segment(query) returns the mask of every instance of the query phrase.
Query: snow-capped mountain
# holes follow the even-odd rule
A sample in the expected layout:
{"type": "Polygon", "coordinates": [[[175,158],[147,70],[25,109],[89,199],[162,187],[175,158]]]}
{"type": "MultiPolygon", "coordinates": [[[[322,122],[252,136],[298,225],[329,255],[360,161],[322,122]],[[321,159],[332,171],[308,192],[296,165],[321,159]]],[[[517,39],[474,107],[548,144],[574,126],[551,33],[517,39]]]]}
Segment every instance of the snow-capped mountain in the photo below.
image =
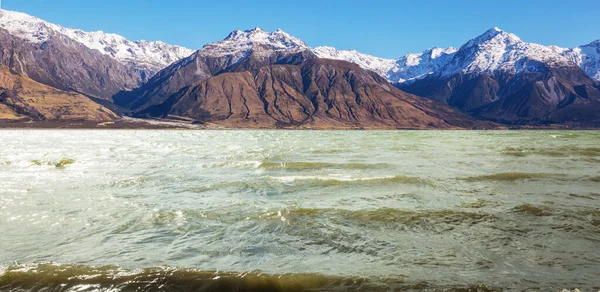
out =
{"type": "Polygon", "coordinates": [[[320,58],[332,59],[337,60],[342,60],[354,63],[365,69],[375,72],[382,76],[387,77],[389,70],[395,66],[396,60],[380,58],[373,56],[361,53],[355,50],[338,50],[333,47],[322,46],[313,48],[313,53],[320,58]]]}
{"type": "Polygon", "coordinates": [[[393,83],[409,83],[426,77],[437,72],[451,61],[458,49],[451,47],[446,49],[438,48],[429,49],[423,52],[415,54],[409,54],[396,60],[395,64],[388,72],[386,76],[389,81],[393,83]]]}
{"type": "Polygon", "coordinates": [[[205,45],[200,51],[203,55],[214,57],[232,56],[234,63],[247,56],[252,50],[260,47],[263,49],[262,54],[266,55],[278,52],[288,52],[292,53],[310,49],[302,40],[298,39],[279,29],[273,32],[267,32],[257,26],[255,29],[245,31],[237,30],[233,31],[223,40],[213,43],[205,45]]]}
{"type": "Polygon", "coordinates": [[[585,52],[589,53],[594,50],[590,48],[571,50],[525,42],[515,35],[494,27],[463,45],[455,52],[449,55],[448,62],[427,76],[408,82],[397,84],[402,90],[442,102],[483,119],[489,119],[506,123],[541,123],[588,122],[600,120],[600,115],[589,113],[600,108],[600,88],[582,69],[587,64],[593,63],[585,52]]]}
{"type": "Polygon", "coordinates": [[[341,60],[352,62],[368,70],[373,71],[387,78],[390,82],[399,84],[408,83],[424,78],[432,74],[440,74],[444,76],[449,76],[457,73],[482,74],[497,71],[502,71],[515,74],[522,72],[528,66],[535,66],[536,62],[557,66],[568,66],[570,61],[580,66],[591,78],[600,81],[600,40],[573,49],[569,49],[524,42],[517,36],[495,27],[469,41],[460,48],[461,54],[457,55],[458,49],[450,47],[446,49],[434,48],[415,54],[409,54],[395,60],[380,58],[352,50],[338,50],[332,47],[317,47],[312,50],[318,57],[341,60]]]}
{"type": "Polygon", "coordinates": [[[147,71],[152,74],[164,68],[174,62],[191,55],[194,51],[183,47],[171,45],[159,41],[155,42],[143,41],[131,41],[119,35],[107,33],[101,31],[93,32],[87,32],[76,29],[66,28],[23,13],[4,10],[0,10],[0,28],[5,29],[12,35],[32,43],[43,43],[47,41],[55,34],[61,34],[91,49],[93,49],[122,63],[147,71]]]}
{"type": "Polygon", "coordinates": [[[513,74],[517,74],[527,70],[536,70],[530,66],[535,66],[540,63],[551,66],[568,66],[572,65],[569,60],[551,48],[546,46],[530,43],[523,42],[520,38],[513,34],[505,32],[498,28],[493,28],[462,46],[457,52],[449,63],[440,69],[437,73],[443,76],[450,76],[457,73],[470,74],[481,74],[499,71],[513,74]]]}
{"type": "Polygon", "coordinates": [[[377,73],[382,76],[387,78],[391,83],[398,83],[411,82],[415,80],[423,78],[435,72],[447,64],[452,58],[457,49],[451,47],[446,49],[438,48],[433,48],[417,54],[409,54],[403,57],[396,59],[386,59],[360,53],[354,50],[338,50],[332,47],[323,47],[315,47],[313,51],[318,57],[331,59],[348,61],[357,64],[363,68],[377,73]]]}
{"type": "Polygon", "coordinates": [[[573,62],[577,64],[592,78],[600,82],[600,40],[597,40],[589,44],[585,45],[572,49],[567,49],[555,47],[553,48],[573,62]]]}
{"type": "MultiPolygon", "coordinates": [[[[130,110],[130,114],[139,117],[183,117],[204,123],[212,123],[236,127],[251,127],[268,128],[279,127],[352,128],[409,128],[479,126],[484,124],[441,104],[405,93],[390,85],[386,79],[349,62],[318,58],[315,52],[302,41],[280,30],[269,32],[256,28],[248,31],[236,30],[220,41],[204,46],[201,50],[161,71],[142,87],[130,92],[124,92],[114,97],[115,103],[130,110]]],[[[324,52],[328,48],[319,48],[324,52]]]]}
{"type": "Polygon", "coordinates": [[[188,57],[181,60],[169,66],[157,74],[141,87],[131,92],[115,96],[115,101],[119,104],[134,109],[142,108],[163,102],[174,93],[198,81],[226,72],[236,72],[257,69],[270,64],[284,63],[289,64],[299,64],[309,58],[316,58],[308,45],[303,41],[279,29],[270,33],[257,27],[250,30],[236,30],[232,32],[223,40],[208,44],[188,57]]]}

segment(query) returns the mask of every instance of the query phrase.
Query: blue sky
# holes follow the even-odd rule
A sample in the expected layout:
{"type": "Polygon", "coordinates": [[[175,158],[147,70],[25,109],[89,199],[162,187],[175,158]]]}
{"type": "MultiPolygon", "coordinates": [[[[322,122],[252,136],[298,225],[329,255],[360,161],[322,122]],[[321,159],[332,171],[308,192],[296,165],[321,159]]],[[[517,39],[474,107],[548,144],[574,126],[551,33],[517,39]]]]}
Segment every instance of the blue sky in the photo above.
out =
{"type": "Polygon", "coordinates": [[[213,1],[189,0],[2,0],[3,8],[27,13],[64,26],[92,30],[101,30],[120,34],[130,39],[160,40],[193,48],[201,48],[204,44],[223,39],[233,29],[248,29],[258,26],[266,30],[282,29],[304,40],[311,46],[328,45],[343,49],[354,49],[381,57],[394,58],[413,52],[418,52],[431,47],[459,46],[474,37],[495,26],[516,34],[526,41],[549,45],[572,47],[600,39],[600,0],[560,1],[553,0],[455,1],[436,1],[432,0],[404,1],[363,0],[359,1],[317,0],[290,1],[286,0],[259,0],[251,1],[223,0],[213,1]]]}

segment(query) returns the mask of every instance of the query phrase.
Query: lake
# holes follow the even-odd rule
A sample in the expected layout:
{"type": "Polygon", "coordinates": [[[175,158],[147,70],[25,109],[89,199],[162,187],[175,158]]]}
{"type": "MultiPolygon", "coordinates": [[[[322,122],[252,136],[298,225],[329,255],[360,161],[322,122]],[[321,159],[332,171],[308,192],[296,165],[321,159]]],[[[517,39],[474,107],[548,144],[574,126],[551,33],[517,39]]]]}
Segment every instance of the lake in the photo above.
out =
{"type": "Polygon", "coordinates": [[[173,290],[301,291],[306,289],[327,290],[432,290],[479,291],[540,289],[546,291],[577,288],[587,291],[600,291],[600,131],[288,131],[48,130],[0,130],[0,290],[92,291],[173,290]]]}

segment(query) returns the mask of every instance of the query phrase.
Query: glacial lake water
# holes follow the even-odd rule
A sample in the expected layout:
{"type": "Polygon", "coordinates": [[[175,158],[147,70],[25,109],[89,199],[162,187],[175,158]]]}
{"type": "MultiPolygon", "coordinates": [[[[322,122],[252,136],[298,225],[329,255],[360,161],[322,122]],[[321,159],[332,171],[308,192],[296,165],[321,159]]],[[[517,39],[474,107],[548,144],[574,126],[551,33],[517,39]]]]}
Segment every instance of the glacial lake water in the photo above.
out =
{"type": "Polygon", "coordinates": [[[1,130],[0,139],[0,290],[83,291],[148,291],[159,290],[194,291],[235,291],[372,290],[522,291],[528,289],[546,291],[578,288],[584,291],[600,291],[600,131],[291,131],[43,130],[1,130]]]}

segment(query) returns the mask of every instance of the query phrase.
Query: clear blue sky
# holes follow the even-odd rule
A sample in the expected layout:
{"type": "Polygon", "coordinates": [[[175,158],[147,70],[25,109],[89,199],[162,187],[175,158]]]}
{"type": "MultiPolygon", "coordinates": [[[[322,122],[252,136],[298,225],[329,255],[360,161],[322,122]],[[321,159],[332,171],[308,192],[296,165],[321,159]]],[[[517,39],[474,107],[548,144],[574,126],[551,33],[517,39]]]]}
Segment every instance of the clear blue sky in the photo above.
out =
{"type": "Polygon", "coordinates": [[[433,47],[459,46],[474,37],[495,26],[516,34],[526,41],[549,45],[572,47],[600,39],[600,0],[559,1],[555,0],[453,1],[421,0],[417,1],[381,0],[340,1],[336,0],[257,0],[253,1],[223,0],[208,1],[196,0],[2,0],[3,8],[27,13],[64,26],[92,30],[101,30],[120,34],[130,39],[160,40],[193,48],[200,48],[205,44],[222,39],[233,29],[248,29],[259,26],[266,30],[282,29],[304,40],[311,46],[328,45],[343,49],[355,49],[365,53],[391,58],[433,47]]]}

